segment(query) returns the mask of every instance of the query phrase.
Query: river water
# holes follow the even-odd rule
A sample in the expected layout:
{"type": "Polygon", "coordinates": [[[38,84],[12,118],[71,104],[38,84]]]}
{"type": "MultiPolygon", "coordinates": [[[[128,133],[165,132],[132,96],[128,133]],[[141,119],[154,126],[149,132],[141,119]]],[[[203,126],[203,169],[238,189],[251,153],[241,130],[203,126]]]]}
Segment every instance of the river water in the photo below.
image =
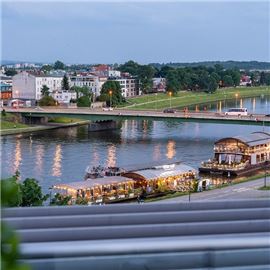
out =
{"type": "MultiPolygon", "coordinates": [[[[88,133],[87,126],[58,129],[29,134],[24,134],[2,137],[1,146],[1,174],[2,178],[10,176],[18,169],[21,174],[21,179],[28,177],[37,178],[45,191],[54,184],[64,182],[83,181],[86,167],[99,165],[118,166],[141,164],[152,162],[163,162],[177,160],[181,161],[195,168],[199,167],[201,161],[211,158],[213,154],[213,145],[216,140],[225,137],[246,134],[256,131],[263,131],[270,132],[270,128],[255,126],[190,123],[182,123],[167,121],[123,121],[119,130],[88,133]]],[[[247,107],[250,113],[270,113],[270,97],[259,97],[243,99],[227,102],[219,102],[207,105],[207,110],[218,111],[237,106],[247,107]]]]}

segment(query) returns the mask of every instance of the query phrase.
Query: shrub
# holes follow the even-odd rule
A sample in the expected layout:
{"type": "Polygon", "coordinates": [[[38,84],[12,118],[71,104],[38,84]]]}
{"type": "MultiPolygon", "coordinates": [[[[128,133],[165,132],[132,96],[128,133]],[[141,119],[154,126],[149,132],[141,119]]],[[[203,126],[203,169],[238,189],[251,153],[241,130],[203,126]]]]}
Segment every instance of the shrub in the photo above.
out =
{"type": "Polygon", "coordinates": [[[88,96],[82,96],[81,98],[80,96],[77,100],[77,106],[80,107],[90,107],[91,104],[90,99],[88,96]]]}
{"type": "Polygon", "coordinates": [[[69,205],[71,202],[72,197],[71,196],[61,195],[63,194],[56,193],[54,197],[51,202],[51,205],[60,205],[58,206],[65,205],[69,205]]]}
{"type": "Polygon", "coordinates": [[[42,97],[39,101],[39,105],[42,106],[56,106],[58,104],[57,101],[50,96],[46,96],[42,97]]]}

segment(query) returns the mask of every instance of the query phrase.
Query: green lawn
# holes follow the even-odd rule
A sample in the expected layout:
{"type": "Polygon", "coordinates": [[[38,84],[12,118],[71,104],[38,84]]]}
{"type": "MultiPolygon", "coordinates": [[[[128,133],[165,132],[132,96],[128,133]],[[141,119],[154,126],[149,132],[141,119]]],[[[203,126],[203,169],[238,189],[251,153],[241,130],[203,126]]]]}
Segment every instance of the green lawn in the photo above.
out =
{"type": "Polygon", "coordinates": [[[48,123],[49,122],[52,123],[61,123],[66,124],[80,122],[85,120],[81,119],[71,118],[63,117],[56,117],[49,119],[48,123]]]}
{"type": "Polygon", "coordinates": [[[270,190],[270,186],[264,186],[266,187],[263,186],[257,189],[260,190],[270,190]]]}
{"type": "Polygon", "coordinates": [[[125,108],[134,110],[155,109],[162,109],[170,107],[170,102],[172,107],[181,107],[211,102],[222,100],[231,100],[236,98],[235,95],[238,94],[238,99],[246,97],[251,97],[263,95],[270,95],[270,87],[246,87],[244,88],[229,88],[218,90],[213,94],[209,94],[204,92],[194,92],[184,91],[180,92],[176,95],[170,98],[167,94],[163,93],[155,94],[151,94],[133,98],[128,99],[128,104],[120,107],[125,108]]]}
{"type": "Polygon", "coordinates": [[[8,129],[24,128],[30,127],[29,126],[24,124],[11,122],[9,121],[5,121],[1,120],[1,130],[8,129]]]}

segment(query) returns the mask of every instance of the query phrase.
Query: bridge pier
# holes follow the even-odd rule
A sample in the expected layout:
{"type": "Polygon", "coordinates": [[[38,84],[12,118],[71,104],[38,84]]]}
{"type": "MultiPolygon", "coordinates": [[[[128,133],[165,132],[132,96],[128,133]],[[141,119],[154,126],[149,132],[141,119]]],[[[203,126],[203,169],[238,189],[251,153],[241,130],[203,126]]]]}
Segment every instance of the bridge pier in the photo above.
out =
{"type": "Polygon", "coordinates": [[[91,122],[88,126],[88,131],[91,132],[98,131],[102,131],[116,129],[118,128],[117,122],[112,120],[107,120],[103,121],[91,122]]]}
{"type": "Polygon", "coordinates": [[[46,125],[48,122],[48,117],[46,116],[40,116],[42,117],[37,116],[33,116],[29,115],[30,116],[21,116],[22,121],[24,124],[37,125],[46,125]]]}

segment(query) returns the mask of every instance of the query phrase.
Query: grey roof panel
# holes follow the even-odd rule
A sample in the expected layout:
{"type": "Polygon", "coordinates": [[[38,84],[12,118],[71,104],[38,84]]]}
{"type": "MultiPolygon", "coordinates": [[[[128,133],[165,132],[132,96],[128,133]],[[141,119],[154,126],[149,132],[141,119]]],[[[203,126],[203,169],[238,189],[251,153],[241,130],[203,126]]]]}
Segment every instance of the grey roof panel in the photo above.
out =
{"type": "Polygon", "coordinates": [[[195,171],[194,168],[184,164],[177,165],[171,164],[173,165],[158,166],[152,169],[150,169],[134,171],[131,173],[135,173],[142,176],[146,179],[155,179],[161,177],[166,177],[179,175],[185,173],[186,173],[189,171],[195,171]]]}

